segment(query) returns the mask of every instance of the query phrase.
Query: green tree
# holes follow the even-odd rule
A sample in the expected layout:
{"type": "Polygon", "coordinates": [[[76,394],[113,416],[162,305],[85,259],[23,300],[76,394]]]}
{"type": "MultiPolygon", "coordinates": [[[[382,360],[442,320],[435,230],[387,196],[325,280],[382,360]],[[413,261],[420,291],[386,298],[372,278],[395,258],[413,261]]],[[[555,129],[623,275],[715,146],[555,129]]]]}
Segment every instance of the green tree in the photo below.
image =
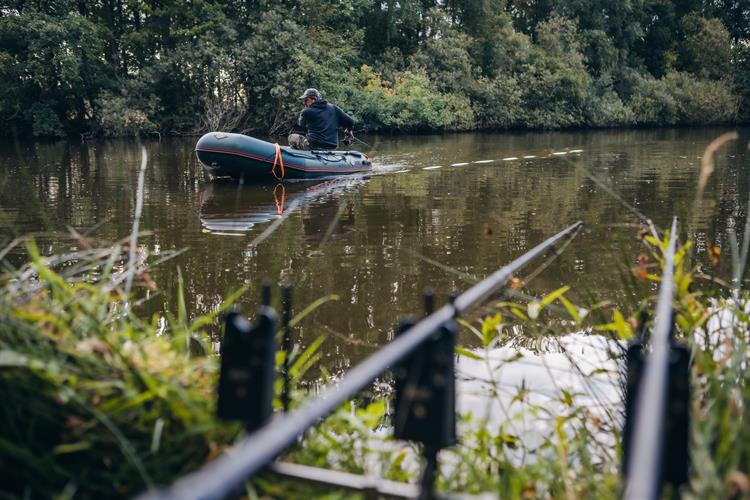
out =
{"type": "Polygon", "coordinates": [[[643,24],[644,36],[641,43],[636,44],[633,55],[641,60],[650,74],[659,77],[665,74],[673,65],[676,57],[673,52],[675,39],[677,32],[677,20],[673,2],[666,0],[645,0],[643,15],[643,24]]]}
{"type": "Polygon", "coordinates": [[[250,126],[259,129],[270,129],[272,133],[286,132],[285,128],[289,125],[289,118],[299,113],[299,102],[298,97],[304,88],[311,85],[310,73],[306,70],[313,62],[308,60],[305,50],[307,43],[304,31],[299,25],[274,11],[264,13],[256,25],[254,32],[242,45],[237,55],[237,72],[247,103],[250,126]]]}
{"type": "Polygon", "coordinates": [[[679,62],[678,66],[681,70],[690,72],[702,78],[719,79],[726,78],[731,75],[731,54],[732,46],[730,34],[719,19],[707,19],[691,13],[682,20],[682,29],[685,34],[684,42],[679,45],[679,62]]]}
{"type": "Polygon", "coordinates": [[[746,123],[750,118],[750,47],[745,44],[734,46],[732,58],[734,71],[735,92],[740,98],[740,107],[738,113],[739,119],[746,123]]]}
{"type": "Polygon", "coordinates": [[[704,9],[711,15],[720,19],[727,28],[734,43],[750,40],[750,0],[707,0],[704,9]]]}
{"type": "Polygon", "coordinates": [[[364,50],[371,55],[377,55],[383,53],[388,47],[397,47],[406,55],[410,55],[416,51],[424,33],[424,23],[427,12],[437,4],[434,0],[386,0],[382,2],[374,1],[370,2],[369,11],[363,19],[365,26],[365,39],[364,50]]]}
{"type": "Polygon", "coordinates": [[[522,103],[526,125],[536,128],[558,128],[583,124],[586,98],[591,79],[585,68],[584,59],[581,53],[575,22],[562,17],[554,16],[538,25],[536,34],[538,43],[534,50],[531,61],[520,75],[520,86],[523,92],[522,103]]]}
{"type": "Polygon", "coordinates": [[[359,114],[361,124],[372,129],[429,130],[486,128],[651,125],[730,121],[739,95],[740,117],[750,117],[747,52],[750,0],[626,0],[620,3],[601,0],[342,0],[334,3],[321,0],[115,0],[88,2],[81,0],[7,0],[0,12],[0,121],[41,137],[90,132],[118,135],[142,132],[187,133],[216,128],[245,131],[286,133],[300,109],[296,97],[305,87],[319,87],[334,101],[359,114]],[[701,100],[698,94],[704,88],[711,91],[701,100]],[[715,114],[708,111],[709,103],[718,107],[715,114]],[[714,88],[706,87],[706,81],[718,82],[714,88]]]}
{"type": "Polygon", "coordinates": [[[452,18],[462,31],[470,35],[473,41],[472,53],[476,65],[480,67],[485,76],[493,77],[500,72],[514,72],[525,62],[529,51],[529,39],[515,31],[511,17],[506,11],[506,0],[471,0],[463,2],[449,2],[448,9],[452,18]]]}
{"type": "Polygon", "coordinates": [[[476,80],[481,71],[474,63],[471,53],[474,42],[473,38],[452,26],[450,20],[444,12],[438,9],[430,10],[428,29],[429,36],[417,53],[412,56],[411,60],[412,64],[425,70],[431,81],[440,91],[459,93],[466,96],[471,93],[476,80]]]}
{"type": "Polygon", "coordinates": [[[0,20],[0,57],[4,64],[0,70],[4,83],[0,96],[0,116],[38,136],[61,136],[68,132],[84,131],[92,116],[92,102],[99,91],[110,83],[111,70],[102,62],[100,55],[105,42],[102,31],[94,24],[76,12],[57,17],[31,10],[23,10],[21,14],[3,16],[0,20]]]}

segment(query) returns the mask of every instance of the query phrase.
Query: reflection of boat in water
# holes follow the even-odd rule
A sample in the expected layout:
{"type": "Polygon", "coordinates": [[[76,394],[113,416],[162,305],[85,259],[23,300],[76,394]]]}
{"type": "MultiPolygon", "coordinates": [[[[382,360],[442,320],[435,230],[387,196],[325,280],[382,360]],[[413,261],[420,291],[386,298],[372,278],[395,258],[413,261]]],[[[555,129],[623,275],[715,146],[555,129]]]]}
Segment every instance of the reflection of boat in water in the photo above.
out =
{"type": "Polygon", "coordinates": [[[210,182],[205,185],[201,191],[200,218],[204,231],[217,234],[240,235],[250,230],[256,225],[276,219],[300,206],[334,197],[367,181],[361,178],[338,178],[313,184],[306,182],[270,185],[243,185],[235,183],[210,182]]]}
{"type": "Polygon", "coordinates": [[[355,151],[301,151],[240,134],[217,132],[210,132],[201,137],[195,147],[197,157],[206,170],[213,175],[240,178],[249,181],[259,180],[308,179],[318,179],[369,172],[372,168],[370,159],[365,154],[355,151]]]}

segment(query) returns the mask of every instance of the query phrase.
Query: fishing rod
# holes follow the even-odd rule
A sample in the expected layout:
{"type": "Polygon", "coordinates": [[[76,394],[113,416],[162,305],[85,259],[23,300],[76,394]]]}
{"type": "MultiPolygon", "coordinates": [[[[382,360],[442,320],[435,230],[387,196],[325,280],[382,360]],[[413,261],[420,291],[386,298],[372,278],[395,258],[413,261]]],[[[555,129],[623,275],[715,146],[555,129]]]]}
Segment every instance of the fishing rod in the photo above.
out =
{"type": "MultiPolygon", "coordinates": [[[[345,137],[342,141],[343,144],[347,146],[351,145],[352,141],[355,141],[371,149],[371,150],[375,148],[366,142],[361,140],[354,136],[352,130],[352,135],[345,135],[345,137]]],[[[286,135],[287,137],[291,134],[296,132],[294,126],[286,135]]]]}
{"type": "Polygon", "coordinates": [[[342,142],[343,144],[349,146],[352,142],[352,140],[356,141],[365,146],[371,149],[374,149],[373,146],[355,137],[352,131],[352,135],[346,135],[342,142]]]}

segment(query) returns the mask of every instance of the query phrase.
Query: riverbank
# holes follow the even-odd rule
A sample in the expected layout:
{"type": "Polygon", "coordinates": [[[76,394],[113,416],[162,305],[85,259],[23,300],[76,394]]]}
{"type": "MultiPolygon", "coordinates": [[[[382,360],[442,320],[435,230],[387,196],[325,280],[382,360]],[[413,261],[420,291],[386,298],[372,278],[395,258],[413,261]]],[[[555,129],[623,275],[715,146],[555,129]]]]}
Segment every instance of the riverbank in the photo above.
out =
{"type": "Polygon", "coordinates": [[[0,117],[8,134],[14,127],[20,136],[67,137],[192,134],[218,130],[287,135],[300,110],[299,94],[312,86],[356,117],[361,131],[411,132],[457,130],[556,129],[587,127],[698,125],[746,122],[750,116],[750,51],[747,44],[747,16],[704,1],[679,10],[673,6],[629,5],[604,8],[593,2],[564,2],[559,5],[530,2],[523,4],[478,0],[472,3],[400,2],[364,3],[335,7],[325,2],[250,4],[242,2],[168,4],[154,9],[140,3],[117,2],[104,6],[68,5],[65,1],[28,8],[20,3],[0,12],[0,56],[5,92],[0,95],[0,117]]]}

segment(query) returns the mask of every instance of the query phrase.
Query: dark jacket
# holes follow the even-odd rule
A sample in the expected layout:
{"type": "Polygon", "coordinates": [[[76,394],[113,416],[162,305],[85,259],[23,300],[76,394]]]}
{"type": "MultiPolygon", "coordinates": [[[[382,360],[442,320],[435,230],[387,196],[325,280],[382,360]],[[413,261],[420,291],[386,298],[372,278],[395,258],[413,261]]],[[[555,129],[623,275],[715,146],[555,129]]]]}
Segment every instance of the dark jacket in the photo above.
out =
{"type": "Polygon", "coordinates": [[[298,121],[300,127],[306,128],[307,132],[306,135],[310,145],[310,149],[319,149],[332,150],[338,147],[338,127],[351,128],[354,126],[354,119],[337,106],[322,99],[317,101],[309,107],[303,109],[300,114],[298,121]]]}

